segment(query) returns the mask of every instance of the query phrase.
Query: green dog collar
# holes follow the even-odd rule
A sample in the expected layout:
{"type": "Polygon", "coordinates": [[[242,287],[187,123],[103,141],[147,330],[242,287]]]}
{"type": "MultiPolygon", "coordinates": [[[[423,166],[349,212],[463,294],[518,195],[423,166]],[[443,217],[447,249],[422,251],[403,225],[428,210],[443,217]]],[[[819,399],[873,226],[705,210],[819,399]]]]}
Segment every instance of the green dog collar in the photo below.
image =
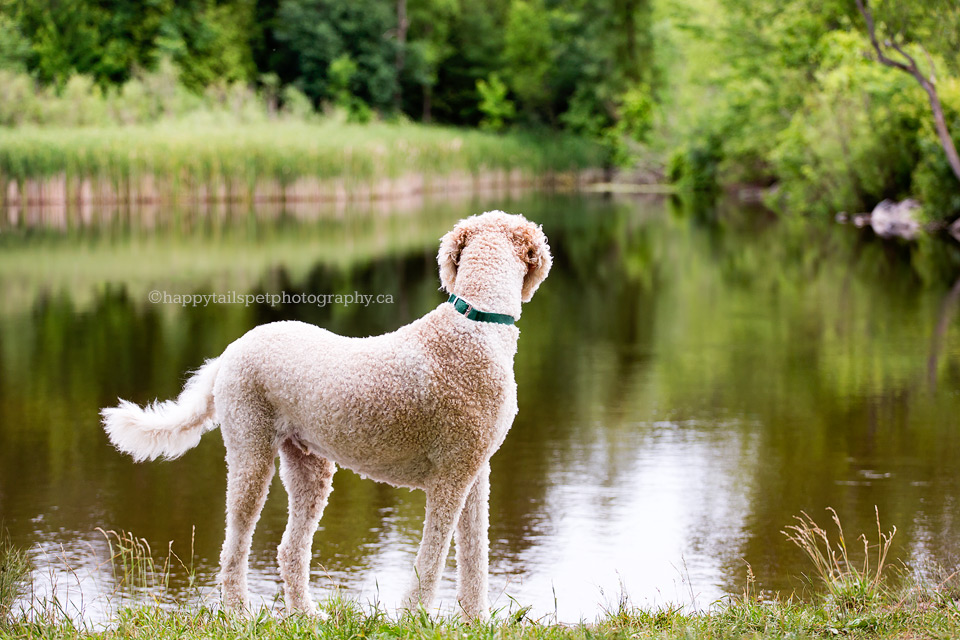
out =
{"type": "Polygon", "coordinates": [[[469,303],[453,294],[451,294],[447,301],[453,304],[456,311],[471,320],[483,322],[487,322],[508,325],[513,325],[516,319],[510,315],[480,311],[476,309],[469,303]]]}

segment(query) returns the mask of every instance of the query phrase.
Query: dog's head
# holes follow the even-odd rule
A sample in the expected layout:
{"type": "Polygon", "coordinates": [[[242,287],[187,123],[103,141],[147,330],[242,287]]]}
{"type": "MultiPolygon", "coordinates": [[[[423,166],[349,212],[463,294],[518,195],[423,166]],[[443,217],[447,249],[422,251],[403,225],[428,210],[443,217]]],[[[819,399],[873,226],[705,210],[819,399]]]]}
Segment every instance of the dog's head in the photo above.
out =
{"type": "MultiPolygon", "coordinates": [[[[519,287],[522,302],[528,302],[548,273],[553,263],[547,239],[540,226],[528,221],[521,215],[512,215],[499,211],[492,211],[462,220],[442,238],[438,258],[442,288],[449,293],[454,293],[455,283],[469,279],[472,286],[490,286],[519,287]]],[[[463,291],[461,295],[471,295],[471,291],[463,291]]]]}

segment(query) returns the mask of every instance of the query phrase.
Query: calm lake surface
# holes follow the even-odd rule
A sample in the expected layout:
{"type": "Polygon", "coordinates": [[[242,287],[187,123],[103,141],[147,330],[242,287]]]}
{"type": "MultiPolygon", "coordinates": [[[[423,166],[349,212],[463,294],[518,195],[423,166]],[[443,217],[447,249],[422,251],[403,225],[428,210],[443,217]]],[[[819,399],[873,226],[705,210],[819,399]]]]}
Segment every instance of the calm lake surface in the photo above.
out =
{"type": "MultiPolygon", "coordinates": [[[[743,591],[749,565],[764,593],[807,591],[808,560],[780,532],[803,510],[825,526],[836,507],[850,541],[863,531],[876,541],[875,505],[885,530],[898,527],[890,555],[921,575],[956,566],[960,540],[960,337],[956,250],[935,240],[911,247],[885,244],[848,227],[784,221],[731,206],[696,216],[663,200],[533,195],[418,206],[413,211],[275,215],[260,212],[183,214],[148,224],[120,216],[93,229],[0,229],[0,517],[16,543],[28,549],[34,564],[33,598],[57,598],[69,613],[98,621],[134,599],[217,602],[215,579],[224,523],[225,465],[220,432],[213,432],[179,461],[136,464],[110,448],[97,413],[120,397],[141,403],[176,396],[185,374],[257,324],[286,319],[309,321],[346,335],[363,336],[394,330],[442,303],[435,260],[439,238],[458,218],[497,207],[542,222],[555,254],[554,270],[523,313],[516,366],[520,411],[509,437],[491,463],[491,596],[495,607],[533,606],[530,616],[589,621],[625,596],[640,607],[678,603],[704,608],[722,596],[743,591]],[[136,593],[117,583],[106,538],[98,529],[128,531],[146,540],[161,565],[169,547],[196,573],[194,585],[177,562],[167,587],[136,593]],[[177,293],[386,294],[393,304],[315,305],[223,304],[189,307],[147,301],[150,291],[177,293]]],[[[393,609],[406,586],[420,536],[424,495],[377,484],[341,469],[314,544],[312,588],[319,600],[336,591],[393,609]]],[[[277,477],[253,541],[251,587],[257,599],[280,608],[275,553],[286,521],[286,497],[277,477]]],[[[455,590],[452,556],[440,592],[443,610],[452,610],[455,590]]]]}

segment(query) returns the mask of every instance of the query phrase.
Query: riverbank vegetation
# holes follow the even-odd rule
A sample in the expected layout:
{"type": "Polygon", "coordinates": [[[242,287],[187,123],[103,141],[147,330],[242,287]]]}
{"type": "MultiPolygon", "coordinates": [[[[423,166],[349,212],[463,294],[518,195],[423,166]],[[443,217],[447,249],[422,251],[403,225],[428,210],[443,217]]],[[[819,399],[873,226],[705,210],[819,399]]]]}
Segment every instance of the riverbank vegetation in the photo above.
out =
{"type": "MultiPolygon", "coordinates": [[[[930,98],[915,76],[879,63],[865,19],[854,0],[765,2],[761,0],[666,0],[664,14],[670,25],[659,47],[676,55],[667,103],[674,105],[675,146],[669,161],[670,176],[692,189],[709,189],[721,185],[751,184],[772,187],[768,202],[784,211],[832,215],[840,211],[866,211],[883,198],[919,197],[931,218],[950,219],[960,214],[960,176],[954,175],[936,129],[930,98]]],[[[909,55],[918,65],[922,77],[933,79],[952,139],[960,142],[960,8],[955,2],[939,1],[916,3],[882,0],[866,6],[875,16],[876,35],[887,53],[906,65],[909,55]]]]}
{"type": "Polygon", "coordinates": [[[634,168],[626,179],[676,182],[684,191],[704,193],[745,185],[767,188],[767,203],[782,211],[826,215],[867,210],[883,198],[919,197],[930,219],[950,220],[960,214],[960,183],[947,148],[960,137],[960,10],[952,0],[912,3],[895,0],[857,1],[673,0],[512,0],[476,3],[457,0],[238,0],[138,3],[71,0],[70,11],[47,12],[44,0],[1,1],[0,9],[0,172],[15,179],[108,171],[114,183],[146,169],[209,182],[224,174],[248,183],[260,177],[290,181],[300,176],[391,177],[400,169],[420,175],[442,172],[522,169],[533,174],[600,166],[634,168]]]}
{"type": "Polygon", "coordinates": [[[330,602],[322,608],[325,617],[273,617],[266,613],[247,619],[231,618],[215,610],[171,611],[148,607],[124,611],[108,631],[92,631],[66,621],[53,624],[38,622],[19,622],[5,630],[8,638],[95,638],[166,639],[217,638],[227,640],[246,638],[278,639],[319,638],[330,640],[364,638],[455,638],[465,640],[499,638],[505,640],[593,640],[597,638],[629,638],[655,640],[722,640],[738,638],[869,638],[882,639],[955,637],[960,630],[955,611],[934,599],[893,608],[842,612],[827,606],[790,602],[753,602],[742,600],[720,605],[710,612],[684,613],[678,609],[647,611],[626,607],[601,615],[597,621],[567,625],[527,619],[522,612],[497,618],[488,624],[469,625],[458,619],[438,619],[423,613],[391,619],[378,610],[369,611],[349,602],[330,602]]]}
{"type": "Polygon", "coordinates": [[[352,195],[386,197],[422,191],[473,188],[474,181],[504,185],[533,184],[539,179],[565,172],[573,174],[605,164],[602,146],[581,136],[552,134],[547,131],[517,131],[505,134],[460,127],[413,124],[405,121],[357,123],[343,110],[333,106],[325,116],[316,112],[309,99],[290,86],[285,104],[274,110],[264,95],[241,83],[215,87],[197,95],[183,86],[174,67],[162,64],[159,70],[130,80],[116,88],[102,88],[85,76],[72,76],[61,90],[38,88],[27,74],[0,71],[0,91],[8,94],[0,107],[0,157],[1,199],[8,204],[112,204],[118,201],[153,202],[184,196],[204,200],[337,200],[352,195]]]}
{"type": "Polygon", "coordinates": [[[7,531],[0,525],[0,633],[4,625],[14,618],[14,607],[19,599],[25,592],[25,585],[29,580],[30,566],[25,553],[13,544],[7,531]]]}
{"type": "MultiPolygon", "coordinates": [[[[846,538],[838,515],[830,509],[834,526],[824,528],[805,513],[783,532],[787,540],[797,545],[813,563],[807,597],[757,592],[755,579],[748,564],[743,592],[700,610],[695,605],[645,609],[633,606],[626,595],[592,621],[560,625],[548,614],[538,618],[515,603],[494,611],[490,622],[470,624],[455,616],[435,616],[422,609],[392,617],[377,604],[364,607],[336,593],[321,605],[317,616],[283,615],[263,609],[249,617],[232,615],[212,608],[150,604],[123,608],[107,625],[96,625],[67,616],[54,603],[0,618],[0,635],[11,638],[330,638],[441,638],[529,640],[588,640],[599,637],[665,639],[709,639],[777,637],[794,638],[928,638],[955,637],[960,630],[960,594],[956,572],[919,579],[911,576],[906,567],[888,567],[886,556],[897,528],[884,533],[877,515],[877,531],[873,536],[861,535],[854,541],[846,538]]],[[[117,588],[151,592],[156,599],[165,588],[172,562],[183,562],[168,548],[166,559],[155,560],[148,544],[130,533],[101,532],[108,541],[117,588]]],[[[0,568],[20,565],[22,553],[6,544],[0,548],[0,568]]],[[[14,575],[21,582],[26,579],[22,571],[14,575]]]]}
{"type": "Polygon", "coordinates": [[[466,173],[477,179],[488,172],[521,171],[527,178],[608,165],[616,148],[600,139],[597,127],[566,126],[562,123],[599,117],[604,127],[614,127],[612,112],[600,100],[629,104],[642,111],[646,98],[627,86],[629,80],[640,80],[635,8],[630,2],[613,17],[585,2],[577,11],[551,12],[538,3],[486,5],[432,0],[393,4],[381,0],[254,2],[247,0],[146,4],[79,1],[67,12],[48,12],[43,2],[4,2],[0,31],[0,174],[17,183],[12,200],[19,203],[25,180],[75,175],[121,182],[138,173],[204,183],[215,189],[218,176],[241,182],[335,177],[363,183],[404,174],[418,177],[466,173]],[[562,55],[554,51],[551,37],[573,38],[562,55]],[[569,94],[579,87],[579,108],[569,109],[569,94]],[[630,27],[622,30],[614,17],[624,15],[630,27]],[[531,32],[528,19],[540,21],[531,32]]]}
{"type": "Polygon", "coordinates": [[[498,135],[476,130],[431,126],[381,123],[362,125],[331,121],[244,122],[196,119],[150,125],[22,128],[12,131],[0,129],[0,173],[5,183],[0,199],[12,204],[103,204],[167,201],[181,196],[198,200],[342,200],[358,193],[379,198],[430,191],[473,189],[478,183],[504,187],[536,184],[544,180],[579,181],[581,171],[603,165],[603,155],[599,146],[583,138],[525,133],[498,135]]]}

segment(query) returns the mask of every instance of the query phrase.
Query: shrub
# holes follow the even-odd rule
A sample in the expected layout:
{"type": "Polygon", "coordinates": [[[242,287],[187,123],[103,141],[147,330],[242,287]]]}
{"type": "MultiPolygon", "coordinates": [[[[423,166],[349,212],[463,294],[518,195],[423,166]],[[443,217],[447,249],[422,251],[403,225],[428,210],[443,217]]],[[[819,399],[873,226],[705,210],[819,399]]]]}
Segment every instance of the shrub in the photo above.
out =
{"type": "Polygon", "coordinates": [[[297,119],[306,119],[315,111],[309,97],[293,85],[288,85],[283,89],[282,94],[283,111],[284,113],[297,119]]]}
{"type": "Polygon", "coordinates": [[[724,158],[723,145],[719,134],[712,132],[703,132],[699,134],[694,134],[687,146],[676,151],[672,154],[668,162],[667,172],[668,178],[682,190],[704,193],[713,193],[717,191],[719,183],[718,178],[719,167],[724,158]]]}
{"type": "Polygon", "coordinates": [[[789,125],[777,138],[777,144],[770,157],[782,189],[782,204],[788,209],[830,214],[840,210],[864,211],[885,198],[901,199],[911,192],[911,174],[919,158],[918,133],[926,106],[923,94],[916,82],[907,75],[864,58],[862,53],[869,44],[860,35],[843,32],[831,32],[822,39],[821,47],[827,53],[817,75],[815,88],[792,118],[789,125]]]}
{"type": "Polygon", "coordinates": [[[513,121],[516,115],[516,109],[514,103],[507,97],[508,89],[506,85],[496,73],[490,75],[488,80],[479,79],[476,83],[476,88],[480,98],[479,109],[484,116],[480,124],[481,128],[493,131],[500,131],[513,121]]]}

